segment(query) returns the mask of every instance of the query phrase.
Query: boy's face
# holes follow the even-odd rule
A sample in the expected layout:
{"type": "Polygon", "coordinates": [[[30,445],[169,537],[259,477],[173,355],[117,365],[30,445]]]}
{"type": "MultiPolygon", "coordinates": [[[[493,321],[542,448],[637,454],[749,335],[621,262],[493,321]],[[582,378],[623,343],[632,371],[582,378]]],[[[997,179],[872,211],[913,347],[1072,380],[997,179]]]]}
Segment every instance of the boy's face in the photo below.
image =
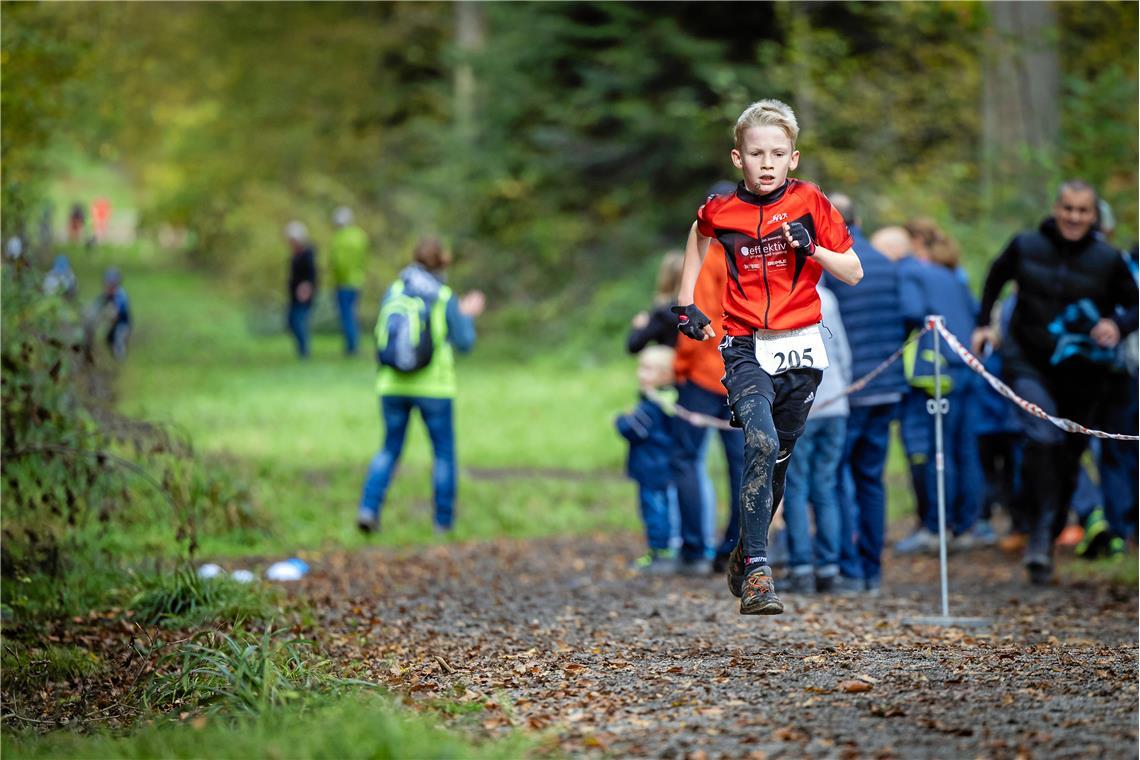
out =
{"type": "Polygon", "coordinates": [[[1081,240],[1095,224],[1097,215],[1095,194],[1089,190],[1083,190],[1063,189],[1054,205],[1053,214],[1061,234],[1066,240],[1075,241],[1081,240]]]}
{"type": "Polygon", "coordinates": [[[734,165],[741,170],[747,187],[751,192],[761,195],[769,193],[781,187],[786,180],[789,172],[797,167],[799,156],[787,134],[777,126],[766,125],[752,127],[745,131],[740,147],[732,150],[731,155],[734,165]]]}
{"type": "Polygon", "coordinates": [[[639,387],[648,389],[657,388],[668,385],[673,382],[673,374],[672,365],[658,361],[641,360],[638,365],[637,376],[639,387]]]}

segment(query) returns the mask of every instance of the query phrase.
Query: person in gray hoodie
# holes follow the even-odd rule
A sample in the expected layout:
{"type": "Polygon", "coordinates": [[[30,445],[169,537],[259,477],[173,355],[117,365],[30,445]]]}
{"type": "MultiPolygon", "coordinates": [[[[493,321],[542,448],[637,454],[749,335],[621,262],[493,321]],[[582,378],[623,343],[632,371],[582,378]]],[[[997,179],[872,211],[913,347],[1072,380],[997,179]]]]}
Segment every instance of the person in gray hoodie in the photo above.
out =
{"type": "Polygon", "coordinates": [[[784,502],[784,515],[788,542],[790,575],[786,587],[790,593],[828,592],[833,589],[839,570],[841,520],[837,483],[838,466],[844,447],[849,406],[845,391],[852,380],[852,357],[836,298],[821,282],[817,288],[821,302],[826,350],[830,365],[816,391],[815,403],[808,415],[806,426],[789,464],[784,502]],[[813,541],[809,528],[808,501],[814,507],[816,534],[813,541]]]}

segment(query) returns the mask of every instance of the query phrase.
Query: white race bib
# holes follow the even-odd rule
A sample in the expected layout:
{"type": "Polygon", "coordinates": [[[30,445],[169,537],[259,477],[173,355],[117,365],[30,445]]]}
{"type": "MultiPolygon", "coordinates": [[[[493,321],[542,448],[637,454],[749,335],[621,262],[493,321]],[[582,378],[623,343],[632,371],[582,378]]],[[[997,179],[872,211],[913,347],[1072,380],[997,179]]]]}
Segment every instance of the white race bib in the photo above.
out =
{"type": "Polygon", "coordinates": [[[761,368],[770,375],[774,376],[792,369],[808,369],[825,370],[829,364],[819,324],[793,330],[757,330],[754,334],[756,356],[761,368]]]}

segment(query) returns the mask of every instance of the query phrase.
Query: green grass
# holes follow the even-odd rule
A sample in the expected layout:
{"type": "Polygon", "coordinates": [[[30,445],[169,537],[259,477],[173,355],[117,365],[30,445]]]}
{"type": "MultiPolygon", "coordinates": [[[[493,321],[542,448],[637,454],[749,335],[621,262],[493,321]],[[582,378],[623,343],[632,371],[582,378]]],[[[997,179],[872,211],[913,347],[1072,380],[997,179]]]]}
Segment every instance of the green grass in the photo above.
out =
{"type": "MultiPolygon", "coordinates": [[[[419,418],[412,422],[400,467],[384,509],[382,533],[374,538],[359,537],[353,521],[367,464],[380,445],[382,432],[372,356],[343,357],[337,335],[315,335],[312,359],[303,363],[295,358],[290,340],[284,333],[261,338],[251,334],[247,313],[201,277],[124,250],[102,249],[78,262],[84,284],[97,283],[97,271],[113,261],[122,268],[136,323],[129,356],[118,382],[119,408],[127,414],[176,426],[191,438],[200,457],[240,475],[268,523],[269,531],[233,530],[201,535],[202,556],[272,555],[376,543],[402,546],[435,540],[431,528],[430,446],[419,418]]],[[[547,357],[514,364],[480,357],[478,344],[474,353],[459,360],[460,393],[456,403],[456,432],[461,472],[455,536],[456,540],[638,528],[634,485],[622,477],[625,447],[611,425],[614,415],[634,403],[634,364],[629,358],[581,368],[547,357]]],[[[107,538],[124,554],[162,552],[163,521],[150,519],[129,532],[107,538]]]]}
{"type": "Polygon", "coordinates": [[[429,718],[411,713],[386,696],[352,692],[339,698],[310,702],[266,712],[253,719],[237,721],[205,715],[185,722],[156,722],[127,736],[83,735],[61,730],[45,736],[5,732],[2,742],[4,756],[27,758],[252,758],[378,758],[515,758],[529,755],[539,742],[516,731],[496,741],[476,745],[466,736],[442,730],[429,718]]]}
{"type": "Polygon", "coordinates": [[[46,683],[61,682],[76,678],[94,675],[104,669],[104,663],[92,652],[79,646],[63,645],[31,646],[19,641],[5,638],[3,642],[3,653],[0,662],[6,689],[21,689],[38,687],[46,683]]]}

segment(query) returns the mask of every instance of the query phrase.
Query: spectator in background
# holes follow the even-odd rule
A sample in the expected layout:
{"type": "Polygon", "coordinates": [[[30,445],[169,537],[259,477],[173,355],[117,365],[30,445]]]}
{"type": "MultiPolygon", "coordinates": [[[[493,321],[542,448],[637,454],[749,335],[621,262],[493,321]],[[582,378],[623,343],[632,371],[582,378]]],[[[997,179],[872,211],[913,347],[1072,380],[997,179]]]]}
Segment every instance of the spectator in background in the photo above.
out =
{"type": "Polygon", "coordinates": [[[902,226],[887,226],[879,229],[870,236],[870,245],[892,261],[898,262],[913,254],[913,247],[910,233],[902,226]]]}
{"type": "MultiPolygon", "coordinates": [[[[1091,443],[1100,477],[1099,490],[1104,511],[1096,510],[1085,519],[1083,540],[1076,546],[1078,555],[1090,559],[1105,555],[1123,557],[1126,540],[1136,532],[1138,443],[1108,439],[1093,439],[1091,443]]],[[[1113,364],[1101,428],[1109,432],[1136,434],[1138,421],[1137,384],[1137,333],[1133,331],[1122,338],[1119,360],[1113,364]]],[[[1115,217],[1109,204],[1102,199],[1098,203],[1098,234],[1105,243],[1112,245],[1115,228],[1115,217]]],[[[1137,262],[1134,254],[1119,251],[1134,280],[1137,276],[1137,262]]]]}
{"type": "Polygon", "coordinates": [[[94,200],[91,205],[91,216],[95,241],[99,243],[105,243],[107,238],[111,213],[111,205],[109,200],[104,197],[99,197],[94,200]]]}
{"type": "MultiPolygon", "coordinates": [[[[901,365],[897,361],[849,399],[850,405],[843,456],[840,461],[838,479],[841,497],[841,529],[840,574],[835,583],[835,590],[845,593],[878,593],[881,581],[881,557],[886,527],[886,495],[883,478],[889,442],[890,426],[907,386],[901,365]]],[[[858,379],[873,370],[902,344],[904,338],[897,267],[892,261],[872,246],[862,234],[853,202],[846,195],[836,194],[829,197],[846,222],[854,240],[854,249],[863,265],[864,277],[858,287],[839,287],[841,281],[828,275],[823,276],[825,285],[836,297],[852,354],[852,376],[858,379]]]]}
{"type": "Polygon", "coordinates": [[[70,243],[77,244],[82,243],[86,225],[86,214],[82,203],[73,203],[68,219],[68,239],[70,243]]]}
{"type": "MultiPolygon", "coordinates": [[[[650,311],[640,311],[633,317],[627,339],[627,350],[633,354],[638,354],[652,344],[673,348],[677,342],[677,320],[670,308],[676,304],[676,297],[679,287],[683,254],[678,251],[670,251],[665,254],[659,264],[656,281],[655,293],[650,311]]],[[[669,483],[669,520],[670,546],[675,549],[681,545],[680,530],[680,515],[676,489],[670,476],[669,483]]],[[[711,481],[706,484],[711,491],[711,481]]],[[[677,566],[674,559],[672,566],[677,566]]]]}
{"type": "Polygon", "coordinates": [[[627,474],[638,484],[640,512],[645,529],[648,553],[634,562],[635,569],[652,574],[673,573],[676,568],[676,550],[671,547],[671,479],[669,468],[672,445],[672,431],[677,397],[673,372],[674,350],[665,346],[649,346],[640,353],[637,372],[639,391],[638,404],[633,411],[617,417],[615,424],[618,431],[629,443],[627,474]]]}
{"type": "MultiPolygon", "coordinates": [[[[1111,384],[1111,367],[1099,359],[1137,326],[1137,285],[1120,253],[1096,236],[1097,196],[1092,186],[1081,180],[1068,180],[1059,187],[1051,215],[1036,229],[1015,236],[992,264],[985,282],[981,312],[971,345],[976,356],[994,337],[988,317],[1006,282],[1016,281],[1019,296],[1011,319],[1009,340],[1002,344],[1007,376],[1015,393],[1050,414],[1093,426],[1102,421],[1106,387],[1111,384]],[[1068,318],[1074,309],[1080,316],[1091,309],[1096,319],[1078,326],[1068,318]],[[1067,344],[1079,348],[1074,352],[1060,351],[1065,333],[1080,341],[1067,344]],[[1050,325],[1059,326],[1060,332],[1050,331],[1050,325]]],[[[1082,453],[1087,445],[1087,437],[1066,432],[1043,419],[1023,413],[1022,419],[1028,437],[1022,462],[1022,482],[1030,515],[1030,533],[1025,562],[1031,583],[1046,584],[1051,580],[1053,542],[1065,523],[1082,453]]]]}
{"type": "Polygon", "coordinates": [[[846,424],[849,408],[845,391],[852,381],[851,368],[851,353],[835,296],[822,283],[817,286],[821,302],[826,350],[830,365],[817,389],[817,401],[809,412],[805,430],[789,465],[784,502],[784,512],[789,548],[790,577],[786,587],[790,593],[830,592],[833,588],[839,571],[841,521],[837,477],[845,442],[846,424]],[[810,534],[807,505],[810,500],[815,518],[815,541],[810,534]]]}
{"type": "Polygon", "coordinates": [[[344,338],[346,355],[356,355],[358,346],[358,325],[356,309],[360,291],[364,283],[369,240],[364,230],[353,222],[353,211],[346,206],[336,208],[333,217],[335,231],[329,244],[329,261],[332,274],[341,329],[344,338]]]}
{"type": "Polygon", "coordinates": [[[104,274],[104,289],[93,305],[86,321],[86,330],[89,346],[93,341],[93,334],[102,324],[107,326],[105,341],[113,357],[118,361],[125,360],[132,324],[129,301],[125,290],[122,286],[122,279],[119,270],[115,268],[108,268],[104,274]]]}
{"type": "Polygon", "coordinates": [[[49,295],[59,295],[73,301],[77,296],[77,278],[71,267],[68,257],[63,254],[55,257],[52,268],[46,276],[43,285],[44,292],[49,295]]]}
{"type": "MultiPolygon", "coordinates": [[[[938,549],[937,475],[934,454],[935,416],[926,413],[927,400],[935,396],[935,361],[941,366],[942,396],[949,401],[942,420],[943,438],[946,531],[953,532],[953,548],[964,549],[997,542],[988,524],[975,531],[984,495],[984,479],[977,448],[978,412],[977,375],[940,339],[940,353],[934,353],[934,336],[932,331],[908,346],[903,363],[912,389],[907,396],[908,419],[917,430],[913,435],[915,450],[923,451],[926,471],[921,483],[926,490],[925,512],[920,513],[921,527],[895,547],[901,553],[938,549]]],[[[901,290],[903,320],[907,329],[921,329],[927,315],[942,315],[946,329],[963,343],[967,342],[977,321],[977,303],[957,273],[960,257],[958,246],[930,219],[916,219],[907,225],[917,256],[925,261],[900,274],[905,285],[901,290]]]]}
{"type": "Polygon", "coordinates": [[[436,533],[448,533],[453,527],[458,475],[453,423],[453,407],[457,389],[454,353],[470,351],[476,339],[474,320],[485,310],[484,293],[475,290],[458,299],[443,280],[452,260],[451,254],[436,237],[419,240],[413,252],[413,262],[403,269],[383,299],[376,329],[380,365],[377,383],[385,429],[384,447],[372,458],[363,487],[356,525],[366,534],[379,529],[381,511],[391,479],[400,458],[411,413],[417,409],[428,431],[434,454],[432,473],[435,506],[434,523],[436,533]],[[402,357],[414,354],[418,368],[404,369],[402,357]],[[407,330],[409,315],[427,330],[407,330]]]}
{"type": "MultiPolygon", "coordinates": [[[[978,434],[979,456],[986,483],[982,510],[983,518],[990,519],[998,506],[1006,511],[1010,520],[1010,531],[998,542],[1003,551],[1019,552],[1024,550],[1028,530],[1020,480],[1020,465],[1024,441],[1019,411],[1013,403],[999,394],[988,383],[982,382],[979,386],[978,402],[980,407],[978,434]]],[[[1008,326],[1016,298],[1010,296],[995,305],[991,319],[997,345],[987,348],[980,358],[985,369],[996,377],[1004,377],[1000,346],[1000,342],[1008,333],[1008,326]]]]}
{"type": "MultiPolygon", "coordinates": [[[[740,533],[740,497],[743,480],[744,436],[741,429],[717,430],[725,454],[729,484],[729,519],[721,541],[716,538],[716,492],[707,469],[707,459],[713,434],[709,428],[695,426],[682,419],[675,419],[672,470],[677,489],[681,521],[682,551],[688,559],[679,568],[688,573],[724,572],[728,557],[738,542],[740,533]],[[708,562],[711,552],[714,561],[708,562]]],[[[700,341],[686,340],[677,342],[675,367],[680,407],[727,422],[731,418],[727,390],[722,382],[725,365],[716,346],[724,336],[723,326],[714,319],[715,340],[700,341]]],[[[694,295],[696,306],[706,315],[724,314],[723,298],[728,275],[723,246],[715,238],[710,244],[699,274],[694,295]]],[[[711,187],[707,198],[735,192],[736,184],[723,181],[711,187]]]]}
{"type": "Polygon", "coordinates": [[[317,277],[315,259],[316,252],[311,244],[306,226],[298,221],[292,221],[285,227],[285,233],[290,249],[290,262],[288,283],[289,303],[287,315],[287,325],[296,343],[298,355],[302,360],[309,356],[309,320],[316,292],[317,277]]]}

